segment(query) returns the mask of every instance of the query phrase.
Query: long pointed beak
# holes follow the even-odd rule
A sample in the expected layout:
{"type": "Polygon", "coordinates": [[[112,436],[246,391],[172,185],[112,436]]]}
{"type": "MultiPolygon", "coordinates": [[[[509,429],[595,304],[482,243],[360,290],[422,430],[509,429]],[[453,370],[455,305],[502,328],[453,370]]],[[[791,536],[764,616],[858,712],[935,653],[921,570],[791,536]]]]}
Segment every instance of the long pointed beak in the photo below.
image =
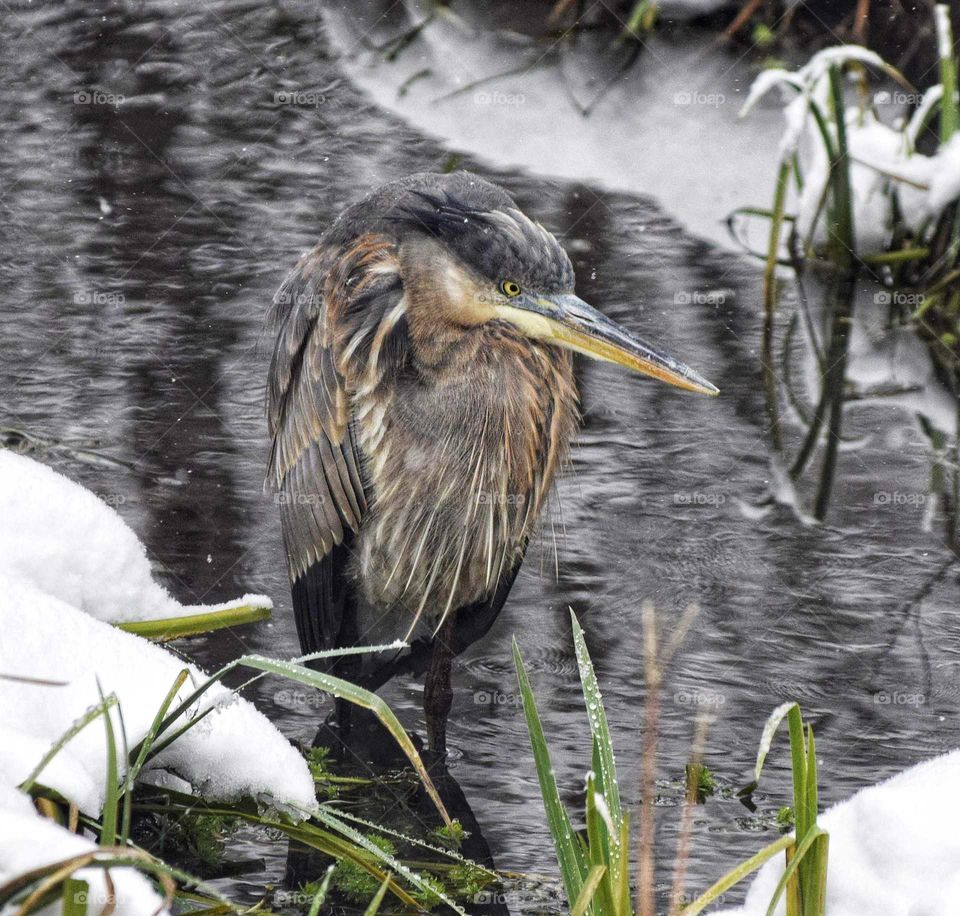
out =
{"type": "Polygon", "coordinates": [[[509,302],[497,306],[498,317],[513,323],[531,337],[546,340],[598,359],[620,365],[686,390],[716,396],[720,391],[690,367],[670,356],[660,353],[650,345],[572,294],[537,296],[524,294],[509,302]]]}

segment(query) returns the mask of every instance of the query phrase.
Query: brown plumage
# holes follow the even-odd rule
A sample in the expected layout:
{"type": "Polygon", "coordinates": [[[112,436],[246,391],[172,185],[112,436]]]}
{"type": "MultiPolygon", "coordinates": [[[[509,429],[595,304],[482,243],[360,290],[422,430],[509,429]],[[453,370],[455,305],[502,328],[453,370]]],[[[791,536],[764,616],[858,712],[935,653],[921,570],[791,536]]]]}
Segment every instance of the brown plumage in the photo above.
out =
{"type": "MultiPolygon", "coordinates": [[[[608,351],[654,353],[573,296],[573,270],[555,238],[520,212],[508,194],[472,174],[446,175],[419,175],[388,185],[346,211],[301,260],[274,299],[278,333],[268,385],[268,419],[273,442],[267,474],[280,506],[299,636],[304,651],[403,640],[413,645],[409,651],[341,659],[337,671],[374,687],[399,670],[419,672],[432,665],[426,696],[431,743],[442,750],[449,683],[449,658],[487,630],[503,605],[577,425],[571,348],[613,359],[608,351]]],[[[661,377],[702,391],[707,384],[684,366],[654,354],[661,377]]]]}

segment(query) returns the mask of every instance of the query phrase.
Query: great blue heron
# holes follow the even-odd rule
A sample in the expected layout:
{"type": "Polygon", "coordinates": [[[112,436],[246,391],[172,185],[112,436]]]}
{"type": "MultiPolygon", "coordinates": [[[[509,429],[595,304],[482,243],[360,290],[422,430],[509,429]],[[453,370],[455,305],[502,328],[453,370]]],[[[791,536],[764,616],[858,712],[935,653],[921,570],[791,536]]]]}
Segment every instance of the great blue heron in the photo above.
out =
{"type": "Polygon", "coordinates": [[[468,172],[419,174],[383,186],[341,214],[285,281],[273,302],[278,331],[268,384],[268,420],[273,440],[268,473],[280,506],[298,634],[303,652],[404,640],[412,648],[389,654],[344,657],[334,670],[374,690],[398,672],[426,673],[424,704],[430,750],[445,754],[451,659],[489,629],[507,598],[555,476],[563,463],[579,420],[571,350],[619,364],[692,391],[716,395],[717,389],[687,366],[659,352],[575,296],[572,264],[554,236],[520,211],[506,191],[468,172]]]}

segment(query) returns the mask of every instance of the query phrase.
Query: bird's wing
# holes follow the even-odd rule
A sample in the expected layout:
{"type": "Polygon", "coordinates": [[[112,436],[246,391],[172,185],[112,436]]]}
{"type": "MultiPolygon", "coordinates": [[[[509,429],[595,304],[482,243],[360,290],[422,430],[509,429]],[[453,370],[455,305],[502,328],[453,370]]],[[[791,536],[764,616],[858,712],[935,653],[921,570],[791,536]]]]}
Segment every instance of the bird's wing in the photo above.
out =
{"type": "Polygon", "coordinates": [[[367,335],[403,293],[398,273],[384,268],[389,253],[382,244],[368,242],[332,252],[320,247],[304,257],[274,298],[274,313],[278,329],[268,383],[268,421],[272,442],[267,475],[280,509],[301,648],[307,652],[341,645],[349,595],[344,582],[354,532],[358,531],[367,506],[360,453],[352,427],[344,375],[349,345],[355,335],[367,335]]]}

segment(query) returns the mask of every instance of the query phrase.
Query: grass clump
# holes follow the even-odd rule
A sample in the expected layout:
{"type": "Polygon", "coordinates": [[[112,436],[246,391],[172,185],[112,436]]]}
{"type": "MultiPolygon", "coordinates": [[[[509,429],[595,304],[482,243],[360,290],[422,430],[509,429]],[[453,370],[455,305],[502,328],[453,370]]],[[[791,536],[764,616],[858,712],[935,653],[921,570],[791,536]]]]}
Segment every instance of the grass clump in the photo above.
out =
{"type": "MultiPolygon", "coordinates": [[[[225,862],[229,834],[242,824],[256,825],[275,842],[285,839],[331,857],[337,865],[318,886],[309,888],[313,916],[330,888],[367,907],[366,913],[375,914],[388,894],[406,912],[420,912],[441,905],[461,914],[465,911],[454,899],[461,890],[471,895],[498,876],[466,860],[454,850],[463,828],[450,819],[409,737],[381,698],[345,681],[319,673],[300,664],[247,655],[223,668],[183,697],[188,671],[182,671],[174,681],[142,741],[128,748],[117,696],[107,695],[57,741],[19,788],[32,794],[40,811],[73,829],[83,828],[99,838],[98,850],[18,876],[0,886],[0,909],[12,904],[25,916],[63,895],[70,903],[79,898],[73,873],[81,868],[130,866],[158,882],[168,907],[177,901],[188,909],[211,907],[221,914],[246,911],[206,884],[197,873],[216,876],[252,863],[225,862]],[[315,810],[282,815],[259,809],[254,800],[219,805],[166,787],[140,785],[137,778],[154,757],[205,717],[197,704],[202,695],[230,671],[242,666],[258,671],[253,680],[270,673],[318,688],[375,712],[407,754],[444,827],[444,845],[432,845],[372,824],[359,824],[360,819],[332,801],[330,796],[344,786],[372,781],[338,776],[330,771],[327,749],[315,748],[304,753],[322,800],[315,810]],[[100,721],[107,736],[108,762],[104,809],[98,819],[82,815],[42,784],[43,770],[75,733],[100,721]],[[407,863],[398,857],[399,847],[429,849],[431,860],[407,863]],[[115,711],[122,728],[116,730],[109,712],[115,711]]],[[[319,654],[377,650],[375,646],[319,654]]],[[[70,916],[81,916],[75,905],[70,916]]]]}
{"type": "MultiPolygon", "coordinates": [[[[562,802],[532,688],[518,646],[514,640],[514,660],[543,801],[570,913],[578,916],[654,916],[655,900],[653,821],[658,703],[664,668],[694,618],[690,609],[663,648],[659,647],[652,607],[644,606],[647,697],[637,862],[632,862],[630,816],[621,803],[614,753],[601,695],[579,623],[571,610],[573,636],[590,733],[589,747],[591,768],[586,777],[584,830],[574,830],[572,816],[562,802]],[[635,866],[636,882],[631,889],[631,871],[635,866]]],[[[684,905],[684,882],[692,825],[689,812],[699,793],[715,789],[713,777],[698,759],[687,766],[688,790],[674,872],[669,913],[694,916],[715,902],[732,887],[777,855],[785,855],[785,871],[770,903],[770,913],[785,893],[788,916],[824,916],[828,837],[817,823],[818,803],[817,770],[812,728],[804,724],[797,704],[781,705],[769,718],[762,734],[753,781],[744,792],[755,789],[777,727],[785,717],[789,723],[795,811],[799,812],[795,836],[783,836],[728,873],[692,902],[684,905]]]]}
{"type": "MultiPolygon", "coordinates": [[[[748,250],[765,261],[762,357],[765,402],[772,448],[782,456],[790,482],[797,483],[819,455],[820,465],[812,509],[818,521],[827,514],[844,434],[844,413],[847,402],[899,395],[896,379],[865,391],[852,391],[846,373],[855,310],[869,304],[862,294],[872,289],[874,310],[885,318],[887,331],[910,328],[926,342],[939,382],[956,396],[960,393],[960,191],[955,140],[960,117],[956,101],[957,69],[948,7],[939,4],[933,16],[940,50],[939,81],[922,94],[878,54],[856,45],[827,48],[796,70],[775,69],[762,72],[753,85],[744,114],[772,87],[784,91],[786,128],[781,143],[773,198],[769,208],[741,207],[727,221],[738,242],[752,221],[763,218],[769,224],[763,251],[748,250]],[[819,389],[808,400],[793,384],[790,362],[798,334],[804,335],[819,389]],[[779,354],[775,339],[784,267],[793,274],[797,306],[789,318],[779,354]],[[883,120],[881,109],[899,96],[917,100],[917,108],[909,118],[883,120]],[[784,433],[782,417],[789,412],[803,426],[800,442],[791,449],[784,433]]],[[[954,477],[952,530],[956,530],[957,482],[954,477]]]]}

